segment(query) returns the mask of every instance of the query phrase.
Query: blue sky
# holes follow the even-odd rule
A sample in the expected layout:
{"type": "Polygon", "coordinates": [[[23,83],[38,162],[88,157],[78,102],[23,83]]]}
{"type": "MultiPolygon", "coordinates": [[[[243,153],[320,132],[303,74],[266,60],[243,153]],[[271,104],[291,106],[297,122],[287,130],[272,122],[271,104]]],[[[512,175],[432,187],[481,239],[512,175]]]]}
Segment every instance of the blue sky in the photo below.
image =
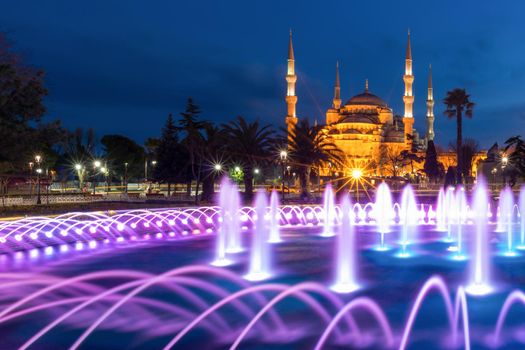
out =
{"type": "Polygon", "coordinates": [[[448,90],[457,87],[466,88],[476,105],[473,119],[465,122],[465,137],[475,137],[484,147],[525,130],[525,25],[522,19],[525,8],[524,1],[485,2],[475,1],[235,1],[29,1],[21,0],[5,2],[0,15],[0,31],[5,31],[28,62],[46,70],[48,118],[60,118],[67,128],[94,127],[99,137],[109,133],[126,134],[140,142],[149,137],[158,135],[168,113],[177,114],[184,109],[186,97],[192,96],[202,109],[204,118],[220,123],[239,115],[277,125],[283,125],[286,111],[284,100],[287,45],[289,28],[293,29],[297,75],[298,116],[322,121],[332,99],[335,61],[340,60],[343,101],[364,90],[364,79],[369,78],[371,91],[384,99],[398,114],[402,114],[403,72],[407,28],[411,29],[415,81],[414,85],[416,128],[424,133],[427,71],[429,62],[433,65],[436,106],[436,141],[444,146],[455,138],[455,123],[444,116],[442,100],[448,90]]]}

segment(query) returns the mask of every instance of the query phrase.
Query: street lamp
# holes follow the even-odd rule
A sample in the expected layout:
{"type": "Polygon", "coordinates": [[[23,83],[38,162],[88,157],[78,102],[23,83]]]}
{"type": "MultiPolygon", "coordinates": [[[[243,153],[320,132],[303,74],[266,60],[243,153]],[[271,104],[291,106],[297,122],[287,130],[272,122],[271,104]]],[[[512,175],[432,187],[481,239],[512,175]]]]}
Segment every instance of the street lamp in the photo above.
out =
{"type": "Polygon", "coordinates": [[[222,165],[220,164],[215,164],[214,166],[214,170],[218,172],[220,172],[222,169],[222,165]]]}
{"type": "MultiPolygon", "coordinates": [[[[145,178],[145,182],[149,181],[148,180],[148,159],[146,158],[144,166],[145,178]]],[[[152,162],[151,160],[151,165],[154,167],[157,163],[156,159],[155,161],[154,159],[152,162]]]]}
{"type": "Polygon", "coordinates": [[[258,168],[254,168],[254,175],[252,179],[252,186],[255,186],[256,181],[254,180],[256,180],[256,176],[259,175],[260,171],[258,168]]]}
{"type": "Polygon", "coordinates": [[[497,169],[498,168],[494,167],[491,172],[493,175],[493,190],[497,189],[496,188],[496,179],[497,169]]]}
{"type": "Polygon", "coordinates": [[[32,196],[33,191],[32,176],[34,164],[33,162],[29,162],[29,170],[30,170],[29,174],[30,190],[30,199],[32,196]]]}
{"type": "Polygon", "coordinates": [[[95,160],[93,163],[93,195],[97,194],[96,193],[96,181],[97,169],[101,167],[101,163],[99,160],[95,160]]]}
{"type": "Polygon", "coordinates": [[[41,203],[41,193],[40,176],[42,172],[42,169],[40,168],[42,160],[42,158],[40,155],[36,155],[35,157],[35,161],[37,165],[37,170],[36,168],[37,176],[37,185],[38,187],[37,192],[37,205],[40,205],[41,203]]]}
{"type": "Polygon", "coordinates": [[[126,195],[128,192],[128,162],[126,162],[124,163],[125,169],[124,176],[125,190],[126,195]]]}
{"type": "Polygon", "coordinates": [[[81,164],[78,163],[74,165],[75,170],[76,170],[79,181],[79,187],[80,191],[82,191],[83,183],[84,172],[82,164],[81,164]]]}
{"type": "Polygon", "coordinates": [[[282,168],[281,191],[282,189],[282,201],[284,204],[285,196],[285,174],[286,164],[288,153],[286,150],[281,150],[280,153],[280,157],[282,168]]]}
{"type": "Polygon", "coordinates": [[[105,166],[104,166],[100,168],[100,172],[103,174],[106,185],[106,194],[108,194],[110,189],[109,181],[108,176],[109,178],[109,169],[105,166]]]}
{"type": "Polygon", "coordinates": [[[505,186],[506,182],[506,176],[505,169],[508,164],[508,158],[506,154],[503,154],[501,160],[502,165],[501,170],[502,168],[503,183],[505,186]]]}

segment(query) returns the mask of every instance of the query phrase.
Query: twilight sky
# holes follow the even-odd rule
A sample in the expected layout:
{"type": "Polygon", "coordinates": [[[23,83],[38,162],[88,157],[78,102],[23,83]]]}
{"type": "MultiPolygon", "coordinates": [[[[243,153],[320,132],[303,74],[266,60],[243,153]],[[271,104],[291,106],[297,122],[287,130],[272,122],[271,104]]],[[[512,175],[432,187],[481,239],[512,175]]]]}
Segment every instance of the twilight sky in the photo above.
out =
{"type": "Polygon", "coordinates": [[[285,68],[289,27],[293,30],[297,75],[298,117],[324,121],[324,113],[331,104],[336,59],[340,61],[343,102],[363,90],[365,77],[369,79],[370,90],[385,100],[398,114],[402,114],[403,74],[407,27],[411,30],[415,80],[414,84],[416,128],[423,134],[425,125],[427,71],[429,62],[433,66],[437,144],[447,145],[455,136],[455,122],[444,117],[442,100],[448,90],[457,87],[466,88],[476,105],[473,119],[465,122],[465,136],[477,138],[484,147],[525,131],[525,2],[520,0],[497,2],[468,0],[412,1],[241,1],[237,0],[219,1],[128,0],[124,1],[19,0],[5,2],[0,13],[0,31],[5,31],[28,62],[45,70],[47,74],[46,83],[50,93],[46,101],[49,119],[59,118],[67,128],[94,127],[99,137],[109,133],[125,134],[140,142],[150,136],[158,136],[168,113],[177,114],[184,109],[186,98],[192,95],[203,111],[203,117],[220,123],[239,115],[277,125],[284,125],[285,68]]]}

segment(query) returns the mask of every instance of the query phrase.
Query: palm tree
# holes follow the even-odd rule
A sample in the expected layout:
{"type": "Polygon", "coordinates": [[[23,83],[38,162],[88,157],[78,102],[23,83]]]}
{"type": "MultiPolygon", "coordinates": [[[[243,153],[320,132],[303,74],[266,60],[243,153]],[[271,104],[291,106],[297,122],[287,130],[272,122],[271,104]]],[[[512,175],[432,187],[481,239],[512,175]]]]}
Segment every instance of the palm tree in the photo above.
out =
{"type": "Polygon", "coordinates": [[[235,121],[222,125],[227,139],[227,143],[226,147],[231,158],[239,160],[243,167],[244,175],[243,180],[245,188],[245,195],[250,198],[253,193],[253,185],[254,169],[256,165],[267,160],[274,142],[274,131],[270,125],[261,126],[258,121],[251,123],[247,122],[241,115],[235,121]]]}
{"type": "Polygon", "coordinates": [[[325,131],[323,126],[318,125],[310,126],[308,119],[302,119],[288,136],[288,147],[290,157],[293,163],[299,165],[299,176],[301,187],[301,197],[308,197],[310,192],[309,185],[310,174],[313,167],[319,167],[330,162],[336,164],[342,163],[343,157],[343,153],[335,144],[331,136],[325,131]]]}
{"type": "Polygon", "coordinates": [[[457,125],[456,155],[457,157],[457,172],[458,182],[462,183],[462,173],[464,173],[464,169],[463,160],[461,155],[462,145],[462,123],[463,113],[467,118],[472,118],[474,103],[469,100],[470,95],[467,94],[465,89],[455,89],[447,92],[447,95],[443,102],[446,106],[445,114],[450,118],[455,118],[457,125]]]}

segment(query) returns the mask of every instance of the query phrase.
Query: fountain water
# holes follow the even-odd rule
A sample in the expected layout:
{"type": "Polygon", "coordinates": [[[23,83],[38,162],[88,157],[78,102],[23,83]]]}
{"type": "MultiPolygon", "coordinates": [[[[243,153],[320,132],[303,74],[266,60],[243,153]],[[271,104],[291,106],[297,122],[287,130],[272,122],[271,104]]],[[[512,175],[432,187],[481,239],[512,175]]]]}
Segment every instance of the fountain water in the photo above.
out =
{"type": "Polygon", "coordinates": [[[227,212],[229,213],[228,218],[226,237],[227,237],[226,244],[226,249],[227,253],[237,253],[243,250],[241,239],[241,235],[239,219],[240,197],[238,189],[236,185],[228,182],[229,184],[226,189],[226,197],[224,198],[225,202],[224,203],[220,203],[221,207],[224,206],[227,208],[227,212]]]}
{"type": "Polygon", "coordinates": [[[232,185],[226,176],[221,183],[221,190],[219,194],[220,220],[220,226],[217,231],[216,246],[216,255],[215,259],[211,264],[215,266],[226,266],[232,263],[226,256],[227,250],[227,243],[230,243],[233,232],[235,230],[234,223],[236,221],[237,213],[237,208],[232,206],[233,202],[231,199],[232,191],[232,185]]]}
{"type": "Polygon", "coordinates": [[[392,199],[390,190],[388,186],[384,181],[378,187],[376,193],[376,198],[374,206],[374,216],[378,230],[380,234],[380,246],[377,248],[380,250],[386,250],[388,249],[385,243],[385,235],[389,230],[392,217],[392,199]]]}
{"type": "Polygon", "coordinates": [[[468,207],[466,195],[464,187],[461,186],[457,188],[456,192],[456,196],[455,200],[456,204],[455,206],[457,211],[456,217],[457,237],[457,250],[456,259],[464,259],[463,253],[463,249],[462,245],[463,241],[463,226],[466,222],[468,217],[468,207]]]}
{"type": "Polygon", "coordinates": [[[439,191],[438,198],[436,206],[436,227],[438,231],[446,232],[446,209],[445,204],[446,206],[445,197],[445,190],[446,189],[442,188],[439,191]]]}
{"type": "Polygon", "coordinates": [[[525,249],[525,185],[521,187],[519,198],[519,215],[518,213],[520,220],[520,244],[517,248],[522,250],[525,249]]]}
{"type": "Polygon", "coordinates": [[[512,229],[513,219],[513,212],[514,202],[512,190],[507,186],[500,192],[499,204],[500,214],[498,218],[498,228],[503,232],[507,232],[507,239],[506,250],[504,254],[508,256],[513,256],[516,254],[514,250],[513,235],[512,229]]]}
{"type": "Polygon", "coordinates": [[[489,238],[487,232],[487,227],[488,219],[486,214],[488,206],[488,197],[485,184],[482,179],[478,179],[478,183],[475,189],[473,200],[473,212],[476,230],[474,238],[472,241],[473,245],[472,250],[472,257],[470,261],[470,285],[465,289],[469,294],[478,295],[488,294],[492,289],[490,282],[490,256],[489,238]]]}
{"type": "Polygon", "coordinates": [[[357,278],[357,270],[356,259],[357,249],[355,240],[354,221],[354,214],[349,196],[345,195],[342,202],[341,208],[342,212],[341,221],[342,221],[338,231],[336,243],[336,250],[337,254],[336,261],[336,281],[331,290],[341,293],[348,293],[358,289],[357,278]]]}
{"type": "Polygon", "coordinates": [[[336,214],[334,194],[332,188],[329,183],[326,187],[324,194],[324,212],[323,231],[321,236],[325,237],[329,237],[334,236],[334,232],[333,227],[335,223],[336,218],[336,214]]]}
{"type": "Polygon", "coordinates": [[[256,193],[255,204],[255,212],[256,216],[254,232],[253,231],[251,250],[249,271],[245,278],[252,281],[264,280],[270,276],[270,254],[268,242],[269,234],[269,227],[266,221],[267,200],[265,192],[260,191],[256,193]]]}
{"type": "Polygon", "coordinates": [[[279,208],[279,202],[278,195],[277,191],[273,190],[270,197],[270,228],[269,243],[276,243],[281,242],[279,227],[280,217],[279,208]]]}
{"type": "Polygon", "coordinates": [[[401,201],[400,222],[399,222],[402,226],[402,236],[401,240],[402,250],[400,254],[401,257],[405,257],[409,256],[409,251],[408,253],[407,247],[410,242],[409,236],[413,236],[415,232],[418,221],[418,210],[412,186],[408,185],[403,189],[401,201]]]}
{"type": "Polygon", "coordinates": [[[456,197],[454,191],[454,187],[449,186],[445,192],[445,218],[447,235],[446,240],[448,242],[453,242],[452,233],[452,226],[457,213],[456,202],[456,197]]]}

